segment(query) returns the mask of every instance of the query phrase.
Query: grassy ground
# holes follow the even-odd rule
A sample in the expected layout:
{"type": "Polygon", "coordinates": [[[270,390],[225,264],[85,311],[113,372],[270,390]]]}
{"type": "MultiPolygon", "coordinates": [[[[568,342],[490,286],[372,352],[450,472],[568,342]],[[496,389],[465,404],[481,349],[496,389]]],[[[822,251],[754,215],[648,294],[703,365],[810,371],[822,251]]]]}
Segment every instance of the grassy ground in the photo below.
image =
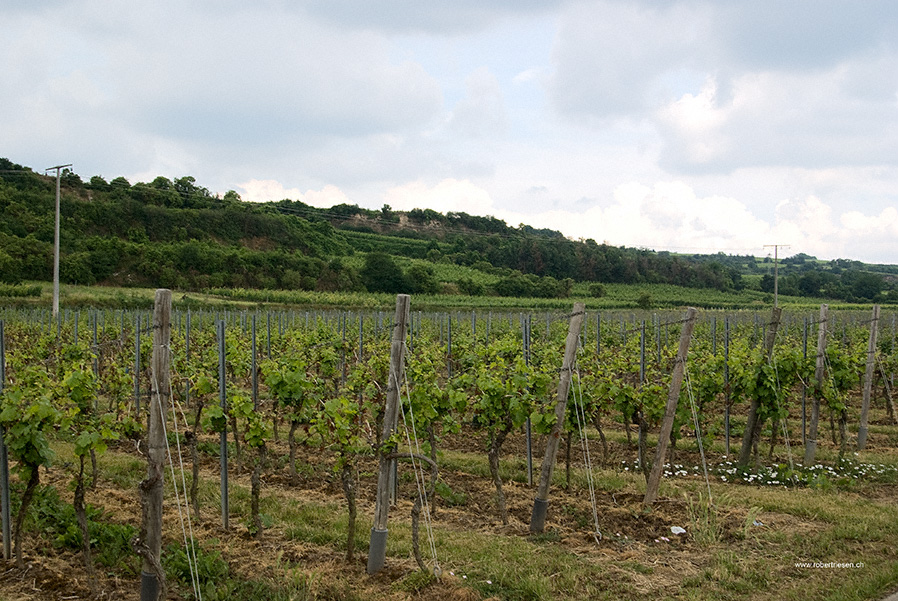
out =
{"type": "MultiPolygon", "coordinates": [[[[534,536],[527,531],[535,491],[527,485],[522,436],[509,441],[501,467],[511,516],[506,526],[498,518],[483,445],[477,435],[446,440],[440,459],[441,479],[433,522],[434,542],[443,576],[439,581],[419,571],[411,557],[410,500],[415,491],[411,472],[401,467],[399,501],[391,510],[386,569],[373,577],[365,573],[368,534],[372,522],[375,467],[372,456],[359,465],[359,521],[354,562],[344,561],[347,518],[339,481],[331,471],[332,456],[313,445],[301,448],[296,478],[286,475],[286,445],[273,442],[262,494],[263,536],[254,539],[249,533],[249,474],[232,458],[230,532],[220,529],[220,498],[214,440],[203,447],[200,492],[202,522],[193,522],[205,599],[362,599],[372,601],[407,599],[702,599],[878,599],[898,586],[896,501],[898,465],[893,426],[877,425],[872,429],[870,449],[850,458],[843,473],[836,470],[837,448],[829,443],[820,444],[820,462],[832,471],[803,487],[788,487],[769,478],[749,484],[721,480],[729,471],[721,440],[709,447],[710,482],[704,480],[695,446],[681,441],[656,505],[643,508],[644,478],[631,467],[634,453],[621,429],[606,429],[610,450],[606,462],[595,432],[590,432],[596,504],[593,514],[583,460],[575,443],[569,485],[562,451],[554,479],[546,533],[534,536]],[[685,529],[685,534],[673,534],[673,525],[685,529]]],[[[57,461],[42,479],[58,494],[59,502],[43,499],[26,543],[30,568],[0,575],[0,598],[89,598],[77,548],[65,545],[71,533],[59,520],[71,502],[72,451],[69,444],[57,443],[57,461]]],[[[139,524],[137,485],[145,472],[143,459],[123,444],[100,458],[101,478],[87,501],[103,511],[96,521],[130,529],[139,524]]],[[[175,598],[192,598],[170,478],[166,472],[165,561],[175,598]]],[[[136,599],[137,577],[133,555],[101,567],[101,584],[117,599],[136,599]]],[[[783,447],[778,448],[773,464],[789,463],[783,447]]],[[[537,467],[543,449],[537,440],[537,467]]]]}

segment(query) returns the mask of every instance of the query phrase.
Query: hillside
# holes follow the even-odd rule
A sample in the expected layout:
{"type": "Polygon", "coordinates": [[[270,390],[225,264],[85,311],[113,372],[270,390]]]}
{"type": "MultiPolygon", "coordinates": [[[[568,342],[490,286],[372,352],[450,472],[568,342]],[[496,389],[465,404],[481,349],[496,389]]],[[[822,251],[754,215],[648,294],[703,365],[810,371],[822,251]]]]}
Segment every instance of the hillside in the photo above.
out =
{"type": "MultiPolygon", "coordinates": [[[[161,176],[148,183],[131,183],[121,176],[108,182],[97,175],[86,181],[72,171],[64,173],[61,188],[61,282],[80,285],[161,286],[190,291],[224,288],[287,290],[405,292],[532,297],[567,297],[577,285],[593,283],[588,292],[599,297],[603,292],[601,284],[662,284],[720,291],[773,290],[773,261],[748,256],[714,255],[683,255],[600,244],[592,240],[569,241],[560,232],[527,226],[511,227],[500,219],[457,213],[442,214],[425,208],[402,213],[385,206],[378,212],[347,204],[321,209],[288,199],[256,204],[242,201],[235,191],[216,197],[189,176],[171,180],[161,176]]],[[[55,179],[0,158],[0,281],[6,283],[52,280],[55,179]]],[[[867,265],[846,259],[824,263],[804,254],[781,260],[779,288],[780,294],[869,302],[895,301],[898,265],[867,265]]]]}

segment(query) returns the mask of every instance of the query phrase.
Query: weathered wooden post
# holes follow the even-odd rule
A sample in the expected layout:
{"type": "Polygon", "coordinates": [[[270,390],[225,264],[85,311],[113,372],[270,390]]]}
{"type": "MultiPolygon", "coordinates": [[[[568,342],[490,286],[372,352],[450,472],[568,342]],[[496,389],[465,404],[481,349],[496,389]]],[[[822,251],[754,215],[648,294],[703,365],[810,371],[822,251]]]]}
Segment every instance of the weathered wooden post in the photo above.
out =
{"type": "Polygon", "coordinates": [[[564,425],[566,407],[569,394],[573,368],[579,343],[579,339],[585,312],[585,303],[575,303],[571,317],[557,393],[557,402],[555,412],[556,421],[549,435],[542,467],[531,519],[530,528],[531,533],[540,533],[544,531],[547,511],[550,486],[561,435],[564,425]]]}
{"type": "MultiPolygon", "coordinates": [[[[751,453],[754,442],[759,436],[761,424],[758,419],[758,413],[760,409],[760,400],[756,397],[752,399],[743,438],[738,464],[743,467],[748,465],[751,455],[751,453]]],[[[766,330],[766,334],[764,346],[765,356],[768,364],[772,359],[776,336],[781,320],[782,308],[774,306],[772,310],[771,322],[766,330]]]]}
{"type": "Polygon", "coordinates": [[[811,415],[805,446],[804,466],[811,466],[815,460],[817,437],[820,409],[820,401],[822,396],[827,338],[828,305],[821,304],[818,325],[818,339],[815,372],[815,392],[812,404],[811,415]]]}
{"type": "Polygon", "coordinates": [[[678,403],[682,382],[685,372],[685,365],[692,334],[696,322],[697,310],[691,307],[687,310],[685,322],[681,333],[676,361],[673,372],[666,408],[659,435],[654,462],[648,478],[644,504],[649,505],[654,502],[657,496],[664,467],[665,459],[678,403]]]}
{"type": "Polygon", "coordinates": [[[395,450],[388,442],[392,436],[398,417],[400,398],[400,384],[403,380],[406,336],[409,315],[410,295],[400,294],[397,298],[393,332],[392,336],[389,375],[382,426],[381,447],[379,451],[379,463],[374,522],[371,532],[367,569],[369,575],[381,570],[384,565],[388,530],[387,529],[390,491],[390,476],[396,459],[388,457],[395,450]]]}
{"type": "Polygon", "coordinates": [[[858,450],[862,450],[865,448],[868,431],[868,416],[872,392],[872,387],[874,376],[877,340],[878,332],[878,324],[880,317],[880,309],[879,305],[874,305],[870,327],[863,392],[863,397],[857,445],[858,450]]]}
{"type": "Polygon", "coordinates": [[[170,347],[171,305],[171,290],[157,289],[155,295],[155,304],[153,316],[153,326],[154,340],[151,365],[152,377],[147,440],[147,477],[139,486],[143,515],[140,537],[135,542],[135,549],[142,558],[141,589],[141,601],[154,601],[165,598],[167,590],[164,573],[161,566],[162,516],[164,465],[167,450],[164,429],[166,414],[166,405],[169,401],[171,356],[170,347]]]}

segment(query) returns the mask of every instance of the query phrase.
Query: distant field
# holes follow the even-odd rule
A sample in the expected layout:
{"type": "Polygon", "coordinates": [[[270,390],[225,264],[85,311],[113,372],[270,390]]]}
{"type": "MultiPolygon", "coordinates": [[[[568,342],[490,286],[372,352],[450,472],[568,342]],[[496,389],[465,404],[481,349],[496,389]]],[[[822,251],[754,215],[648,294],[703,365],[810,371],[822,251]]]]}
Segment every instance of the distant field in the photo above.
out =
{"type": "MultiPolygon", "coordinates": [[[[589,296],[589,283],[576,283],[571,298],[522,298],[462,295],[458,294],[414,295],[414,304],[419,309],[510,309],[565,310],[576,300],[582,300],[590,310],[629,309],[674,309],[691,306],[707,309],[757,309],[772,305],[773,295],[752,290],[728,293],[709,289],[696,289],[663,284],[603,284],[605,295],[599,298],[589,296]]],[[[212,289],[199,292],[174,290],[175,305],[225,305],[241,307],[257,305],[291,305],[311,307],[389,308],[394,304],[395,295],[378,293],[327,292],[292,290],[212,289]]],[[[134,308],[151,306],[154,290],[149,288],[121,288],[101,286],[83,286],[61,285],[60,302],[63,307],[83,307],[134,308]]],[[[454,282],[465,277],[488,286],[498,278],[475,269],[454,265],[427,263],[433,266],[438,280],[445,282],[454,282]]],[[[52,299],[52,284],[45,282],[28,282],[28,286],[39,286],[42,290],[40,297],[16,298],[0,298],[0,304],[8,306],[50,306],[52,299]]],[[[826,300],[779,295],[779,305],[791,308],[809,308],[818,306],[826,300]]],[[[832,309],[858,308],[865,305],[828,302],[832,309]]],[[[418,260],[407,259],[399,262],[404,268],[418,260]]]]}

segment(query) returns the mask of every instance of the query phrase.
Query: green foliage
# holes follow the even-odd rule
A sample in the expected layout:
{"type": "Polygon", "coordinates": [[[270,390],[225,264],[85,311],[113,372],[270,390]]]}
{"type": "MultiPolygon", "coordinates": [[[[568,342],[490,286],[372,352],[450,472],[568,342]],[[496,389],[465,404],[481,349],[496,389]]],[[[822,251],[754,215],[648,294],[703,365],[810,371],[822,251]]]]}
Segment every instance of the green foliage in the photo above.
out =
{"type": "Polygon", "coordinates": [[[240,424],[244,442],[251,448],[257,449],[264,446],[271,433],[262,413],[255,409],[253,401],[250,396],[236,392],[232,392],[228,394],[229,414],[240,424]]]}
{"type": "Polygon", "coordinates": [[[54,394],[55,386],[47,371],[40,367],[28,366],[19,371],[15,380],[4,388],[0,413],[0,423],[5,429],[7,447],[10,455],[19,462],[15,468],[21,475],[24,480],[28,480],[34,470],[50,464],[54,456],[48,436],[63,417],[55,403],[54,394]]]}
{"type": "Polygon", "coordinates": [[[310,415],[307,411],[311,409],[314,403],[316,389],[314,380],[309,376],[305,364],[295,360],[291,363],[287,361],[281,362],[269,359],[262,362],[260,366],[264,383],[281,408],[290,411],[289,420],[297,422],[308,423],[310,415]]]}
{"type": "Polygon", "coordinates": [[[209,551],[205,549],[196,541],[192,541],[187,549],[181,545],[167,545],[162,554],[162,566],[166,574],[166,578],[179,583],[185,587],[191,587],[193,582],[191,572],[191,558],[195,558],[196,574],[199,580],[200,592],[203,599],[223,599],[228,597],[222,595],[231,594],[234,584],[230,580],[231,576],[229,566],[219,551],[209,551]]]}
{"type": "Polygon", "coordinates": [[[553,419],[545,414],[550,411],[546,402],[549,383],[549,375],[526,363],[520,349],[520,344],[513,336],[504,336],[493,341],[488,345],[480,345],[465,357],[465,366],[480,368],[467,370],[457,378],[457,385],[467,392],[470,419],[475,427],[486,428],[492,441],[522,426],[530,418],[535,432],[547,432],[553,424],[553,419]]]}
{"type": "Polygon", "coordinates": [[[439,287],[435,277],[434,269],[429,265],[422,263],[415,263],[408,268],[405,273],[405,278],[408,284],[408,288],[410,293],[433,294],[438,293],[439,287]]]}
{"type": "Polygon", "coordinates": [[[647,293],[644,293],[639,296],[636,303],[639,308],[645,310],[652,308],[653,304],[653,300],[651,294],[647,293]]]}
{"type": "Polygon", "coordinates": [[[458,280],[457,284],[460,292],[463,294],[471,296],[480,296],[484,294],[485,290],[484,285],[471,279],[466,277],[458,280]]]}
{"type": "MultiPolygon", "coordinates": [[[[40,297],[42,292],[42,287],[39,285],[6,285],[0,284],[0,297],[14,298],[33,297],[40,297]]],[[[3,258],[2,254],[0,254],[0,272],[3,272],[2,264],[3,258]]]]}
{"type": "Polygon", "coordinates": [[[462,492],[456,492],[444,482],[442,480],[438,480],[436,484],[435,491],[443,502],[450,506],[463,506],[467,504],[468,499],[466,494],[462,492]]]}
{"type": "Polygon", "coordinates": [[[203,416],[203,426],[205,430],[216,432],[222,432],[226,431],[228,422],[228,417],[224,409],[219,405],[213,405],[208,407],[203,416]]]}
{"type": "MultiPolygon", "coordinates": [[[[49,536],[54,545],[75,551],[82,550],[82,533],[78,524],[74,508],[61,500],[55,487],[46,486],[38,489],[29,510],[25,525],[29,528],[49,536]]],[[[108,567],[124,568],[126,573],[137,575],[139,568],[139,560],[131,549],[130,541],[137,533],[137,529],[129,524],[120,524],[109,521],[109,517],[101,510],[89,504],[86,508],[91,548],[95,559],[99,564],[108,567]]]]}
{"type": "Polygon", "coordinates": [[[367,290],[371,292],[401,293],[410,291],[410,286],[401,269],[390,256],[382,252],[372,252],[366,256],[364,266],[360,272],[362,282],[367,290]]]}
{"type": "MultiPolygon", "coordinates": [[[[235,419],[246,447],[265,444],[271,435],[267,425],[253,420],[277,410],[279,417],[306,425],[306,444],[326,447],[336,459],[332,467],[340,470],[385,441],[383,448],[405,452],[404,436],[377,442],[377,425],[388,387],[389,323],[366,314],[360,355],[353,330],[344,341],[337,313],[313,314],[303,327],[301,314],[292,321],[288,313],[272,316],[271,358],[261,361],[262,406],[255,412],[249,394],[249,329],[228,328],[228,411],[209,406],[210,422],[235,419]]],[[[452,315],[453,352],[447,355],[444,315],[413,315],[401,400],[407,420],[413,420],[419,436],[432,427],[438,439],[444,432],[474,432],[490,441],[515,430],[529,417],[536,432],[546,432],[554,421],[552,387],[558,376],[567,310],[546,316],[546,330],[535,315],[530,366],[523,364],[518,313],[493,313],[488,340],[483,315],[478,313],[476,341],[465,313],[452,315]]],[[[101,449],[128,423],[133,383],[123,366],[133,359],[133,339],[120,340],[117,322],[99,336],[99,379],[90,370],[95,350],[83,342],[88,322],[82,318],[82,344],[72,344],[72,319],[62,325],[57,339],[54,322],[8,323],[10,378],[0,417],[27,382],[29,404],[44,395],[57,414],[41,430],[48,439],[57,438],[72,444],[76,456],[101,449]],[[95,418],[96,398],[107,417],[95,418]]],[[[645,377],[640,377],[639,336],[632,333],[638,316],[629,311],[621,315],[602,314],[601,352],[595,352],[595,319],[587,321],[572,394],[582,400],[587,418],[630,416],[639,410],[653,427],[663,412],[679,327],[673,315],[659,315],[666,323],[649,330],[645,377]]],[[[794,320],[781,331],[772,363],[759,351],[760,327],[752,334],[750,313],[735,323],[729,347],[731,393],[740,410],[751,398],[762,398],[762,414],[771,418],[790,408],[794,417],[803,383],[812,387],[813,361],[802,358],[794,320]]],[[[880,465],[844,463],[835,468],[778,466],[755,473],[718,463],[710,472],[718,481],[750,483],[739,491],[754,494],[759,486],[803,486],[832,494],[844,490],[864,491],[869,482],[894,484],[898,475],[880,465]]],[[[681,405],[688,413],[690,396],[696,401],[704,435],[710,422],[719,421],[723,392],[723,348],[712,354],[708,319],[698,326],[691,349],[681,405]]],[[[838,410],[857,389],[865,355],[865,331],[846,317],[840,341],[838,328],[831,341],[823,390],[829,405],[838,410]]],[[[183,352],[183,334],[173,330],[175,372],[192,383],[191,399],[207,403],[217,393],[217,351],[209,327],[194,313],[190,362],[183,352]]],[[[208,586],[206,598],[275,598],[302,589],[271,581],[242,582],[210,552],[204,570],[219,576],[208,586]]],[[[533,596],[543,586],[493,574],[498,568],[476,576],[489,594],[533,596]]],[[[80,535],[64,507],[48,504],[40,530],[47,533],[50,514],[61,516],[51,535],[54,544],[76,550],[80,535]]],[[[701,500],[693,506],[691,518],[704,532],[690,528],[692,535],[714,546],[714,525],[701,500]]],[[[134,530],[112,523],[109,530],[89,535],[94,544],[113,549],[134,530]]],[[[449,505],[471,504],[466,496],[438,481],[435,492],[449,505]]],[[[327,528],[316,525],[323,544],[334,546],[346,523],[337,519],[327,528]]],[[[503,477],[521,478],[519,465],[504,464],[503,477]]],[[[89,509],[92,522],[111,521],[89,509]]],[[[306,474],[323,477],[318,467],[308,467],[306,474]]],[[[691,416],[677,416],[685,432],[691,416]]],[[[250,316],[230,313],[236,323],[250,316]]],[[[118,554],[132,557],[124,547],[118,554]]],[[[689,478],[701,474],[697,466],[689,478]]]]}
{"type": "MultiPolygon", "coordinates": [[[[464,389],[464,381],[450,382],[445,373],[446,360],[442,349],[435,345],[417,346],[406,369],[406,377],[408,381],[408,392],[400,397],[409,420],[413,419],[416,431],[423,435],[432,429],[436,439],[444,432],[458,432],[467,407],[468,397],[464,389]]],[[[430,444],[428,440],[424,445],[425,450],[430,451],[430,444]]]]}
{"type": "Polygon", "coordinates": [[[516,274],[500,279],[493,287],[494,292],[499,296],[549,298],[566,298],[570,295],[573,283],[570,278],[559,281],[550,276],[541,277],[531,274],[524,275],[516,274]]]}

